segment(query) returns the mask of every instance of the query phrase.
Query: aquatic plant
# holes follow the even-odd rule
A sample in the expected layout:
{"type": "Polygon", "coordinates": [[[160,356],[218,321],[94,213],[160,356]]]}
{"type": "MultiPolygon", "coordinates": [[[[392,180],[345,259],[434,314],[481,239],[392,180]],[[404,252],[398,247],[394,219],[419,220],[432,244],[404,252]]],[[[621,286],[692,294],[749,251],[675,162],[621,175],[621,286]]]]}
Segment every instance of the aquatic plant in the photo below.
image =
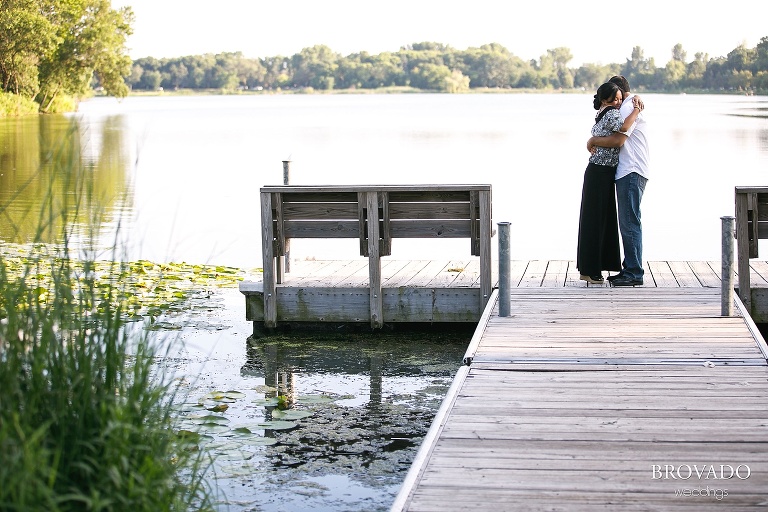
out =
{"type": "MultiPolygon", "coordinates": [[[[135,269],[117,258],[97,263],[94,250],[72,249],[71,220],[78,218],[84,202],[93,201],[87,189],[76,183],[72,188],[80,194],[50,198],[40,218],[40,235],[51,226],[63,226],[58,244],[42,245],[33,240],[27,255],[10,257],[10,248],[0,242],[0,322],[0,510],[47,511],[166,511],[211,510],[213,490],[205,477],[210,461],[174,431],[174,410],[177,388],[172,379],[162,371],[164,356],[151,331],[128,328],[127,320],[137,311],[131,299],[135,292],[127,285],[135,275],[135,269]]],[[[77,158],[54,158],[60,175],[77,177],[83,174],[77,158]]],[[[0,215],[9,206],[0,204],[0,215]]]]}
{"type": "MultiPolygon", "coordinates": [[[[84,286],[91,286],[102,296],[111,298],[96,303],[95,307],[102,311],[106,308],[119,308],[123,321],[149,320],[148,328],[156,330],[177,330],[181,326],[168,322],[156,322],[161,315],[203,309],[210,309],[212,289],[236,286],[244,277],[246,271],[228,266],[179,263],[156,263],[144,260],[117,263],[113,261],[83,260],[67,257],[67,263],[77,276],[88,276],[84,279],[74,279],[69,282],[73,289],[67,293],[78,294],[84,286]],[[110,292],[119,285],[119,294],[110,292]]],[[[39,298],[45,300],[50,296],[46,293],[53,284],[55,270],[62,262],[52,246],[45,244],[29,245],[0,243],[0,256],[9,279],[24,280],[26,286],[34,287],[47,295],[39,298]],[[27,272],[28,265],[35,265],[35,272],[27,272]]],[[[22,302],[14,307],[25,307],[22,302]]],[[[0,317],[3,306],[0,301],[0,317]]]]}

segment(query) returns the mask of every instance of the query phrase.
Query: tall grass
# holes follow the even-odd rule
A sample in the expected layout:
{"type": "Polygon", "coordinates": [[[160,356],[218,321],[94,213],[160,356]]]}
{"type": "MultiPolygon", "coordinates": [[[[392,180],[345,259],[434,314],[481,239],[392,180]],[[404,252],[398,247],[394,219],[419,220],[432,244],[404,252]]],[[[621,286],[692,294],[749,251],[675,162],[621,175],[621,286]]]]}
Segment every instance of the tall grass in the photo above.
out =
{"type": "MultiPolygon", "coordinates": [[[[56,175],[72,177],[63,198],[51,196],[40,219],[40,234],[51,226],[64,226],[60,242],[57,246],[33,244],[20,268],[11,268],[11,260],[0,256],[0,511],[178,511],[211,509],[211,493],[204,478],[207,464],[198,451],[178,437],[173,430],[176,389],[172,379],[163,373],[162,346],[145,330],[126,328],[125,294],[117,278],[110,287],[96,286],[95,251],[70,248],[72,219],[81,219],[85,212],[93,211],[95,197],[90,197],[79,158],[75,155],[64,159],[52,159],[56,175]]],[[[119,277],[124,265],[112,257],[111,273],[119,277]]]]}

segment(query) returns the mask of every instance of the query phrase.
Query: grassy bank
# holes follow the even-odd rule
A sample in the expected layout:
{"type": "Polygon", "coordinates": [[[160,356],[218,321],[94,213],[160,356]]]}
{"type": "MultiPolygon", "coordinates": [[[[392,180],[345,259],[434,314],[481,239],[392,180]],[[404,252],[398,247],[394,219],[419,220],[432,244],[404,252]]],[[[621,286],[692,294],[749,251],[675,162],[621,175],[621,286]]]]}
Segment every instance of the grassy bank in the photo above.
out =
{"type": "MultiPolygon", "coordinates": [[[[145,262],[125,263],[114,257],[109,261],[97,261],[94,250],[70,248],[69,225],[92,200],[85,187],[76,184],[67,190],[81,190],[77,197],[52,191],[40,219],[40,234],[53,226],[63,226],[59,244],[12,246],[0,242],[0,454],[0,511],[168,511],[211,510],[214,492],[205,476],[211,462],[185,437],[178,434],[174,404],[187,398],[179,395],[176,381],[164,372],[168,344],[154,339],[152,330],[131,328],[137,318],[150,325],[158,313],[178,306],[192,296],[195,286],[173,286],[162,280],[164,268],[145,262]]],[[[82,175],[78,160],[54,157],[57,174],[75,177],[82,175]]],[[[0,204],[0,217],[10,205],[0,204]]]]}

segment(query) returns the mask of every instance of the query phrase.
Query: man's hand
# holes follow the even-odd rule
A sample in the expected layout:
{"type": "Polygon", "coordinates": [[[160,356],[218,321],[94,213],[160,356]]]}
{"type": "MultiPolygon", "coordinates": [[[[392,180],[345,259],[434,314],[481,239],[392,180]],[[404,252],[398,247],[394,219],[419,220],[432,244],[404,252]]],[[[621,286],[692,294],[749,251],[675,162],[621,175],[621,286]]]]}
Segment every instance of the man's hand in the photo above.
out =
{"type": "Polygon", "coordinates": [[[592,137],[588,140],[587,145],[587,149],[591,155],[595,153],[597,148],[595,144],[594,143],[594,138],[596,137],[592,137]]]}

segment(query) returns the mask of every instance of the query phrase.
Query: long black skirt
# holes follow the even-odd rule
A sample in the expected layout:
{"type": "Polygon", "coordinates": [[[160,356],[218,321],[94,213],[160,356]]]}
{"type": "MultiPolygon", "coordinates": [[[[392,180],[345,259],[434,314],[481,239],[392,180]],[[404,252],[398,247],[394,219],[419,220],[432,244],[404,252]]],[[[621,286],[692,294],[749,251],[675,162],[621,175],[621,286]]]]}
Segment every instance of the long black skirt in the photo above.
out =
{"type": "Polygon", "coordinates": [[[615,177],[616,167],[596,164],[589,162],[584,177],[579,225],[577,256],[577,267],[582,275],[595,276],[600,275],[603,270],[614,271],[621,271],[619,237],[615,193],[615,177]]]}

